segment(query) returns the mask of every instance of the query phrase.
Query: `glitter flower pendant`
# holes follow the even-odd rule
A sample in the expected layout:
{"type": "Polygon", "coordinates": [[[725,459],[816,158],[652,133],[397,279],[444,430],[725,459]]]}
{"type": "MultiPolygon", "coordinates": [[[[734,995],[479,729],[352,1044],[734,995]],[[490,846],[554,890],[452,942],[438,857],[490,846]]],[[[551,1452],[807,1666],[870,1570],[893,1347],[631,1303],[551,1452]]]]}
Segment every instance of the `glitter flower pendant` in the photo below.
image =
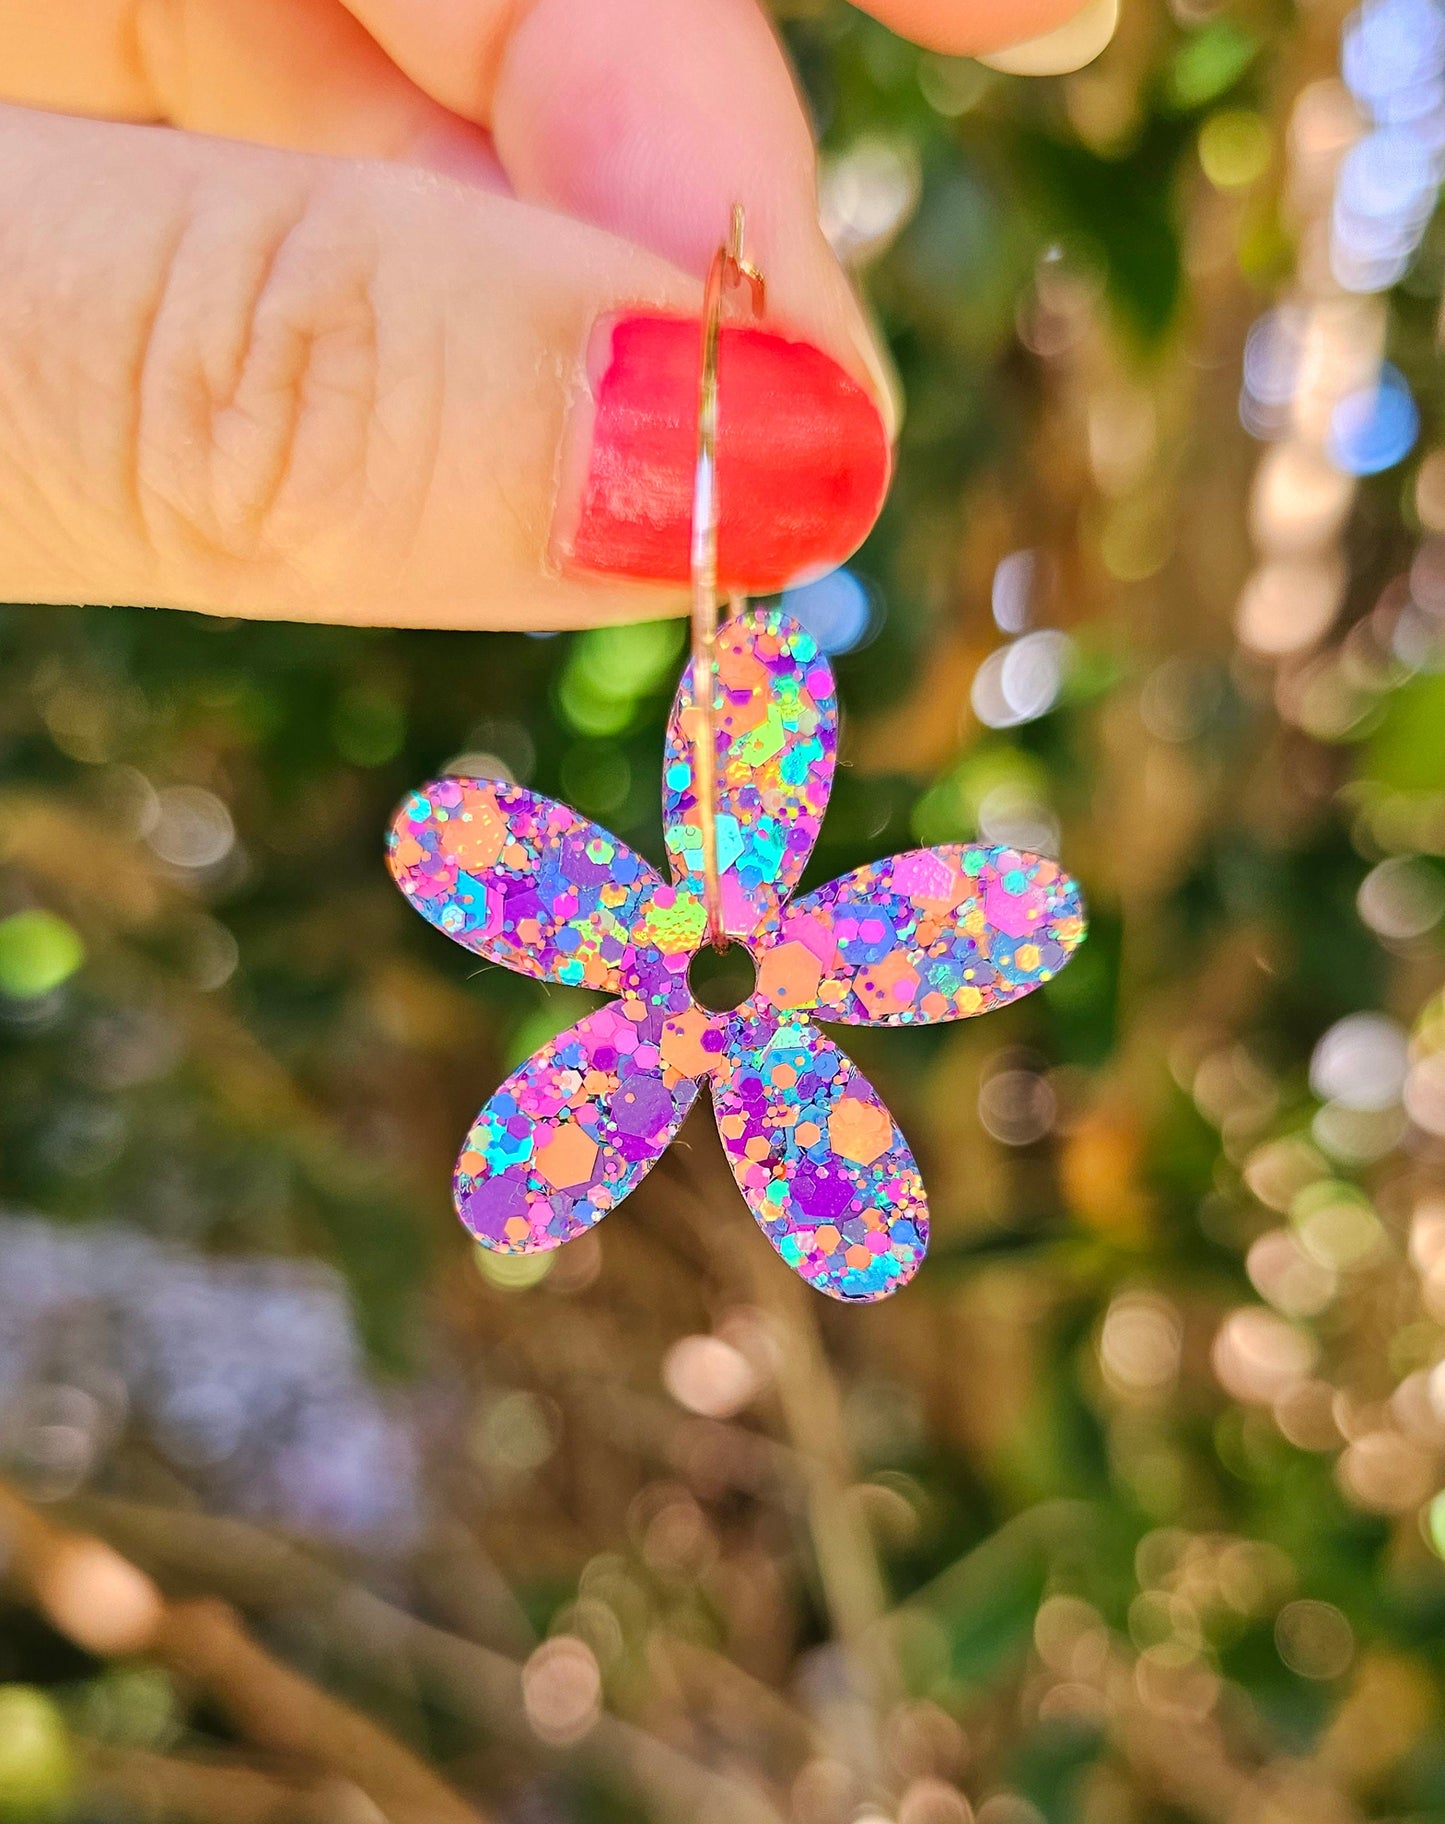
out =
{"type": "Polygon", "coordinates": [[[455,1166],[454,1197],[461,1220],[484,1247],[513,1254],[549,1250],[589,1230],[647,1175],[706,1083],[731,1171],[760,1226],[785,1262],[822,1293],[851,1303],[885,1298],[913,1276],[927,1246],[928,1214],[918,1166],[887,1108],[861,1072],[816,1022],[885,1025],[935,1023],[986,1012],[1024,995],[1057,973],[1085,935],[1078,887],[1053,861],[1000,846],[944,845],[870,864],[794,900],[826,807],[836,756],[837,706],[832,670],[808,631],[780,610],[742,610],[717,627],[714,462],[718,297],[725,277],[761,284],[741,258],[741,224],[735,217],[733,242],[714,261],[705,308],[694,548],[694,651],[673,705],[664,758],[664,828],[671,882],[618,840],[568,807],[506,782],[444,777],[407,799],[388,835],[388,862],[401,890],[426,919],[483,958],[540,980],[594,989],[614,997],[549,1042],[507,1080],[478,1115],[455,1166]],[[713,1011],[693,995],[689,969],[706,943],[743,943],[756,968],[752,992],[730,1011],[713,1011]]]}
{"type": "Polygon", "coordinates": [[[754,993],[732,1012],[710,1012],[690,992],[688,967],[706,938],[701,821],[696,786],[691,667],[684,675],[671,716],[664,766],[665,831],[672,883],[624,844],[568,807],[506,782],[443,778],[406,800],[389,833],[389,864],[401,889],[422,915],[477,955],[538,979],[595,989],[615,997],[555,1038],[504,1082],[473,1124],[456,1166],[454,1193],[459,1216],[483,1246],[505,1252],[545,1251],[589,1230],[637,1185],[672,1139],[703,1083],[709,1087],[727,1159],[755,1218],[784,1260],[820,1291],[848,1302],[881,1299],[909,1280],[925,1252],[929,1220],[915,1159],[877,1092],[817,1021],[883,1025],[927,1024],[980,1014],[1019,998],[1056,974],[1085,934],[1078,888],[1052,861],[998,846],[944,845],[876,862],[790,901],[820,827],[835,762],[837,705],[831,669],[810,634],[777,610],[747,612],[722,625],[715,650],[716,824],[723,932],[748,947],[757,970],[754,993]]]}

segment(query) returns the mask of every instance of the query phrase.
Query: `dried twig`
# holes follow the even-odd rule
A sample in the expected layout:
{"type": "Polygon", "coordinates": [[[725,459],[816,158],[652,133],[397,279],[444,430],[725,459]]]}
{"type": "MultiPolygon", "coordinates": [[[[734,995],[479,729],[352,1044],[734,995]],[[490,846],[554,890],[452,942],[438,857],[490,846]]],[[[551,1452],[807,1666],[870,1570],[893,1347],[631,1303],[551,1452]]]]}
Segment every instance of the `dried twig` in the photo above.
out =
{"type": "MultiPolygon", "coordinates": [[[[425,1680],[434,1700],[480,1730],[524,1744],[535,1755],[540,1747],[526,1714],[520,1665],[510,1656],[422,1621],[345,1579],[304,1551],[246,1523],[189,1512],[164,1511],[110,1498],[90,1498],[67,1507],[124,1544],[127,1552],[168,1575],[205,1583],[257,1608],[304,1609],[312,1622],[323,1621],[332,1646],[375,1676],[394,1677],[398,1664],[425,1680]]],[[[782,1824],[781,1814],[764,1792],[743,1780],[710,1769],[634,1725],[606,1713],[570,1753],[594,1771],[626,1784],[664,1815],[696,1824],[782,1824]]]]}
{"type": "Polygon", "coordinates": [[[353,1784],[334,1781],[302,1784],[229,1758],[154,1754],[140,1749],[92,1745],[85,1754],[85,1784],[90,1795],[102,1801],[119,1802],[129,1814],[175,1820],[179,1824],[377,1824],[381,1814],[363,1792],[353,1784]]]}
{"type": "Polygon", "coordinates": [[[361,1789],[391,1824],[478,1824],[478,1813],[394,1737],[269,1654],[250,1636],[233,1608],[215,1598],[168,1602],[151,1578],[103,1540],[63,1528],[6,1489],[0,1487],[0,1535],[8,1549],[6,1569],[15,1587],[64,1635],[85,1650],[104,1657],[145,1653],[202,1690],[245,1740],[302,1768],[341,1777],[361,1789]]]}

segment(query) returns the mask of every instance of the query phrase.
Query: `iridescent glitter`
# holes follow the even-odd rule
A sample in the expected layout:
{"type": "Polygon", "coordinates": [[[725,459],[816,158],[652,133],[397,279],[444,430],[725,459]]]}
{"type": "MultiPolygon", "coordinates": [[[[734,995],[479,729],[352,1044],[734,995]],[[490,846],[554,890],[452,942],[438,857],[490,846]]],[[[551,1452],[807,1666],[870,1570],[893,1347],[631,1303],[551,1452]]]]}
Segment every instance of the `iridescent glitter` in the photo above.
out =
{"type": "Polygon", "coordinates": [[[726,931],[750,944],[759,972],[752,997],[729,1014],[706,1011],[688,991],[687,968],[703,939],[702,871],[691,743],[695,713],[686,672],[672,711],[665,762],[664,815],[672,885],[622,843],[566,807],[507,783],[452,778],[435,781],[400,807],[388,839],[389,864],[403,891],[428,920],[483,957],[536,978],[602,990],[617,997],[560,1034],[510,1077],[477,1117],[458,1160],[453,1188],[460,1217],[483,1245],[508,1253],[550,1249],[590,1228],[638,1183],[674,1136],[704,1080],[709,1083],[726,1156],[754,1216],[783,1259],[821,1292],[850,1302],[883,1298],[911,1278],[927,1246],[927,1207],[917,1165],[886,1107],[855,1065],[807,1016],[856,1024],[936,1023],[987,1011],[1022,996],[1055,974],[1085,935],[1077,885],[1051,861],[997,846],[949,845],[874,863],[789,903],[820,826],[836,753],[836,697],[831,671],[812,637],[782,612],[748,612],[719,631],[715,706],[719,864],[726,931]]]}
{"type": "MultiPolygon", "coordinates": [[[[716,748],[716,830],[723,929],[732,936],[752,939],[795,887],[815,843],[829,796],[836,754],[837,704],[832,671],[818,646],[797,623],[777,612],[752,614],[721,628],[716,647],[716,688],[713,720],[716,748]]],[[[670,718],[664,760],[664,835],[675,878],[703,891],[702,834],[694,789],[694,738],[698,730],[690,672],[685,672],[670,718]]]]}
{"type": "Polygon", "coordinates": [[[764,964],[764,993],[780,1007],[819,1010],[820,1016],[853,1024],[931,1024],[990,1011],[1049,979],[1061,969],[1084,934],[1077,886],[1052,861],[998,846],[942,845],[869,864],[786,907],[764,964]]]}

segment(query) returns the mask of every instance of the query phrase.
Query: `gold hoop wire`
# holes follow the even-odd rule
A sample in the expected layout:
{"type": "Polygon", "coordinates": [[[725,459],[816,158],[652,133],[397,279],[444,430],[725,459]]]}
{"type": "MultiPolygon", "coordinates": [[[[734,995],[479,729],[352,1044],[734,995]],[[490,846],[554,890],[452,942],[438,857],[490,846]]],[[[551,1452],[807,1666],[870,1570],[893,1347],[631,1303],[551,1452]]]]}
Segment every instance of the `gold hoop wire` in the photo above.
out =
{"type": "MultiPolygon", "coordinates": [[[[719,333],[725,292],[747,285],[754,316],[763,314],[766,287],[761,272],[744,257],[744,209],[733,205],[729,237],[715,252],[706,280],[702,316],[697,440],[691,525],[691,676],[693,703],[694,778],[703,856],[704,896],[708,937],[716,950],[725,950],[716,821],[715,654],[719,602],[717,581],[719,513],[717,471],[719,333]]],[[[729,596],[729,614],[740,611],[743,597],[729,596]]]]}

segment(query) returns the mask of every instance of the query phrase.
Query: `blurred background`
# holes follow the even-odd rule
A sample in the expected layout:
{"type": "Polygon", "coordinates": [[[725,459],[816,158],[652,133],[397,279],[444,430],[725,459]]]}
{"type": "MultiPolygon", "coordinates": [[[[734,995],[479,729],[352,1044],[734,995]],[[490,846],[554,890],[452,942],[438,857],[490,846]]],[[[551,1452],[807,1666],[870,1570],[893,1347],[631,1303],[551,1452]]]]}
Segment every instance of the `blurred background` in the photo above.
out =
{"type": "Polygon", "coordinates": [[[1127,0],[1115,43],[1079,75],[1027,83],[910,49],[839,3],[779,8],[823,141],[825,218],[890,338],[909,402],[891,501],[853,566],[788,598],[836,660],[844,706],[843,763],[810,881],[914,843],[983,837],[1059,855],[1086,887],[1092,936],[1061,978],[1004,1013],[934,1031],[852,1031],[848,1042],[911,1136],[933,1198],[932,1256],[896,1302],[845,1310],[811,1294],[780,1265],[733,1190],[705,1113],[603,1229],[548,1258],[480,1257],[449,1209],[457,1143],[503,1073],[576,1015],[586,998],[482,968],[410,912],[381,866],[381,829],[403,790],[447,768],[508,776],[569,800],[657,858],[662,723],[683,650],[681,625],[647,624],[550,639],[235,624],[137,611],[4,608],[0,627],[0,1819],[300,1824],[667,1824],[1314,1824],[1445,1819],[1445,970],[1445,466],[1436,326],[1445,271],[1445,13],[1435,1],[1127,0]]]}

